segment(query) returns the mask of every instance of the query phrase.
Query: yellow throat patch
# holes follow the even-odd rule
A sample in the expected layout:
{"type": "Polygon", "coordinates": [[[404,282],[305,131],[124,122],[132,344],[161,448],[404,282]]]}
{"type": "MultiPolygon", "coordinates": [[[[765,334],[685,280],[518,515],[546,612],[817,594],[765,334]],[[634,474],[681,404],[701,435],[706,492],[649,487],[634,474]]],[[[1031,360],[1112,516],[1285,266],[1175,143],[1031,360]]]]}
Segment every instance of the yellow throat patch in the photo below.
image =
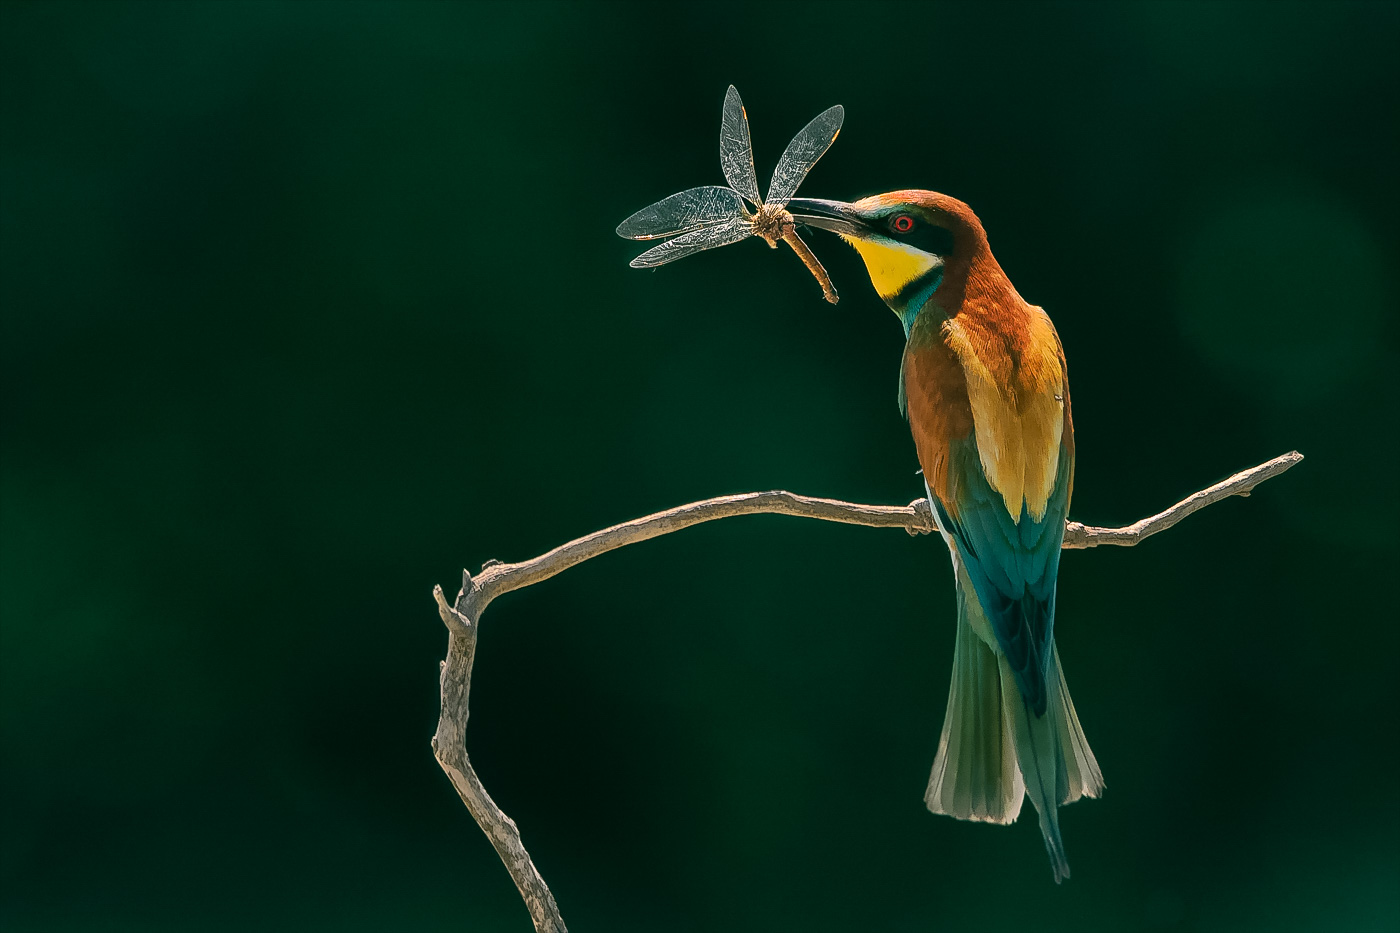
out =
{"type": "Polygon", "coordinates": [[[904,286],[930,270],[938,261],[937,257],[905,244],[877,242],[842,235],[844,239],[858,251],[865,263],[873,284],[881,297],[886,300],[894,298],[904,286]]]}

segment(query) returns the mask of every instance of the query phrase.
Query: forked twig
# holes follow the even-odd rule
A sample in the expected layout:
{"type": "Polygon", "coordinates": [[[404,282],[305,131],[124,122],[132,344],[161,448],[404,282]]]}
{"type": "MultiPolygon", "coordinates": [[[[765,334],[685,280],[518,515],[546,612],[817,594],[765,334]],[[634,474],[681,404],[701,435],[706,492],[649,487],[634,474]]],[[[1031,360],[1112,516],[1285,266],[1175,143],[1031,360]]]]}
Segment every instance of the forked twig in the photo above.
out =
{"type": "MultiPolygon", "coordinates": [[[[520,892],[537,931],[563,933],[565,927],[553,897],[523,845],[516,824],[490,799],[470,763],[465,748],[470,682],[479,618],[491,600],[504,593],[538,583],[586,560],[615,549],[708,521],[747,514],[781,514],[868,526],[902,528],[913,535],[936,531],[928,500],[918,499],[905,506],[865,505],[774,491],[719,497],[683,505],[594,532],[530,560],[512,564],[489,561],[475,578],[464,570],[462,585],[454,604],[448,604],[440,587],[433,588],[440,615],[449,632],[447,657],[440,670],[441,716],[432,744],[436,758],[474,818],[497,851],[520,892]]],[[[1231,496],[1248,496],[1253,487],[1288,470],[1304,458],[1295,450],[1232,476],[1185,499],[1162,512],[1121,528],[1104,528],[1066,522],[1063,548],[1082,549],[1106,545],[1130,546],[1171,527],[1190,514],[1231,496]]]]}
{"type": "MultiPolygon", "coordinates": [[[[517,826],[495,803],[487,793],[470,762],[465,749],[465,732],[469,710],[469,690],[477,636],[476,618],[466,615],[446,601],[440,586],[435,586],[433,593],[442,619],[449,629],[447,659],[440,664],[441,716],[432,744],[436,758],[476,822],[486,834],[514,881],[539,933],[567,933],[556,903],[521,841],[517,826]]],[[[463,594],[471,590],[471,576],[464,571],[462,591],[458,593],[457,604],[463,605],[463,594]]]]}

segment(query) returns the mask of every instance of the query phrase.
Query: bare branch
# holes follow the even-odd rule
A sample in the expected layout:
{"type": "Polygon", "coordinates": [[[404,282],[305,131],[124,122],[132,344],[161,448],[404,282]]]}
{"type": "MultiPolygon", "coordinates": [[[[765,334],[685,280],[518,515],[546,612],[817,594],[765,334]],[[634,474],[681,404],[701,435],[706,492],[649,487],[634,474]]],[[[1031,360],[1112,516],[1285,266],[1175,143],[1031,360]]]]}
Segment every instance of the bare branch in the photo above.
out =
{"type": "MultiPolygon", "coordinates": [[[[465,732],[469,709],[468,702],[477,631],[477,622],[446,602],[441,587],[433,587],[440,614],[450,633],[447,657],[440,669],[441,713],[437,731],[432,741],[435,756],[474,819],[491,842],[515,883],[534,923],[537,933],[567,933],[556,902],[521,841],[517,826],[491,799],[471,765],[465,750],[465,732]]],[[[464,572],[463,589],[457,598],[460,605],[464,594],[471,590],[471,577],[464,572]]]]}
{"type": "Polygon", "coordinates": [[[1102,545],[1132,546],[1149,536],[1166,530],[1198,510],[1232,496],[1248,496],[1255,486],[1288,470],[1304,459],[1298,451],[1292,451],[1257,466],[1238,473],[1206,489],[1199,491],[1161,512],[1122,528],[1103,528],[1083,525],[1077,522],[1067,522],[1063,549],[1093,548],[1102,545]]]}
{"type": "MultiPolygon", "coordinates": [[[[471,766],[464,748],[470,685],[478,622],[487,605],[500,594],[535,584],[603,553],[705,522],[741,515],[780,514],[875,527],[901,528],[914,535],[936,531],[929,501],[921,498],[905,506],[868,505],[804,496],[781,490],[717,497],[690,503],[597,531],[562,545],[538,557],[512,565],[489,561],[475,578],[464,571],[462,587],[453,606],[447,603],[439,586],[433,589],[440,615],[450,634],[447,657],[441,668],[441,718],[433,742],[434,754],[473,816],[493,844],[519,890],[538,932],[561,933],[566,930],[553,897],[525,849],[515,823],[493,803],[471,766]]],[[[1302,462],[1302,455],[1294,451],[1234,475],[1187,498],[1159,513],[1122,528],[1102,528],[1067,521],[1063,549],[1083,549],[1106,545],[1131,546],[1152,535],[1168,529],[1192,513],[1231,496],[1247,496],[1254,487],[1302,462]]]]}
{"type": "MultiPolygon", "coordinates": [[[[868,505],[804,496],[785,491],[769,491],[718,497],[690,503],[597,531],[569,542],[531,560],[513,564],[489,563],[475,579],[467,610],[477,615],[498,595],[540,582],[578,564],[611,550],[706,522],[740,515],[780,514],[876,527],[903,528],[911,534],[927,534],[936,529],[927,499],[918,499],[906,506],[868,505]]],[[[1130,546],[1175,524],[1189,514],[1232,495],[1247,495],[1257,484],[1282,473],[1303,459],[1296,450],[1240,473],[1195,494],[1163,512],[1123,528],[1103,528],[1067,522],[1064,548],[1079,549],[1107,544],[1130,546]]]]}
{"type": "Polygon", "coordinates": [[[693,502],[603,529],[566,543],[532,560],[509,564],[489,562],[475,578],[469,606],[477,614],[498,595],[540,582],[582,562],[612,550],[710,521],[742,515],[780,514],[875,527],[903,528],[911,534],[929,533],[935,529],[927,501],[919,498],[907,506],[862,505],[843,501],[804,496],[785,491],[767,491],[717,497],[693,502]]]}

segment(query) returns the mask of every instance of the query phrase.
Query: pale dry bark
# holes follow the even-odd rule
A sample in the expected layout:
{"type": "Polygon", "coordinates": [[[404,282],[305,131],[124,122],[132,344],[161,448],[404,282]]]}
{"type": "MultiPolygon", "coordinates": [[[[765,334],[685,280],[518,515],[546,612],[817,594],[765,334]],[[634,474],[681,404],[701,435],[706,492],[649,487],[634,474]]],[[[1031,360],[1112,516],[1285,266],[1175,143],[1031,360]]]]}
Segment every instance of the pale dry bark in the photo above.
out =
{"type": "MultiPolygon", "coordinates": [[[[718,497],[690,503],[598,531],[567,543],[531,560],[511,564],[489,561],[475,577],[464,570],[462,586],[453,605],[447,602],[440,586],[433,589],[441,617],[450,632],[447,657],[440,667],[441,717],[432,743],[435,755],[473,817],[495,847],[520,892],[537,931],[561,933],[566,929],[553,897],[521,841],[516,824],[495,805],[472,768],[464,747],[470,683],[479,620],[485,608],[497,596],[547,579],[579,563],[606,552],[708,521],[741,515],[780,514],[876,527],[902,528],[911,534],[927,534],[936,529],[927,499],[918,499],[906,506],[867,505],[803,496],[784,491],[770,491],[718,497]]],[[[1162,512],[1121,528],[1101,528],[1067,521],[1063,548],[1081,549],[1107,545],[1131,546],[1172,526],[1194,512],[1230,496],[1247,496],[1257,484],[1285,472],[1304,458],[1296,450],[1232,476],[1185,499],[1162,512]]]]}

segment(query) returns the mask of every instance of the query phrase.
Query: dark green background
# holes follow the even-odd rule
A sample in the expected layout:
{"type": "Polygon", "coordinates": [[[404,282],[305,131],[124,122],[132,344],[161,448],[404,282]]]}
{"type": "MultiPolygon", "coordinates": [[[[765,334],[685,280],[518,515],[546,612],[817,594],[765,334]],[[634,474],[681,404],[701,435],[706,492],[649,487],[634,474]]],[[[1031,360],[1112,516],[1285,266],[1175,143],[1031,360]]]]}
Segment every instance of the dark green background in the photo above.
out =
{"type": "Polygon", "coordinates": [[[597,527],[709,495],[778,487],[859,501],[903,503],[921,494],[911,442],[894,404],[901,333],[849,249],[822,233],[811,238],[845,298],[831,308],[796,260],[752,241],[648,273],[612,228],[629,213],[679,188],[721,181],[715,145],[725,86],[744,92],[765,179],[787,139],[822,107],[846,105],[846,129],[802,192],[845,199],[905,186],[939,188],[974,205],[1011,280],[1055,319],[1071,362],[1079,456],[1073,517],[1098,524],[1130,522],[1238,469],[1296,447],[1309,459],[1247,500],[1229,500],[1139,548],[1071,553],[1062,564],[1058,634],[1074,696],[1110,786],[1062,815],[1074,880],[1056,889],[1033,819],[1000,829],[929,816],[921,799],[946,703],[955,607],[943,545],[900,533],[766,516],[720,522],[612,554],[493,605],[482,626],[468,745],[485,784],[514,818],[574,930],[1373,930],[1400,925],[1397,688],[1397,93],[1397,5],[743,5],[9,4],[0,7],[3,453],[0,920],[7,930],[525,930],[529,922],[508,876],[430,756],[445,635],[429,593],[488,558],[523,559],[597,527]]]}

